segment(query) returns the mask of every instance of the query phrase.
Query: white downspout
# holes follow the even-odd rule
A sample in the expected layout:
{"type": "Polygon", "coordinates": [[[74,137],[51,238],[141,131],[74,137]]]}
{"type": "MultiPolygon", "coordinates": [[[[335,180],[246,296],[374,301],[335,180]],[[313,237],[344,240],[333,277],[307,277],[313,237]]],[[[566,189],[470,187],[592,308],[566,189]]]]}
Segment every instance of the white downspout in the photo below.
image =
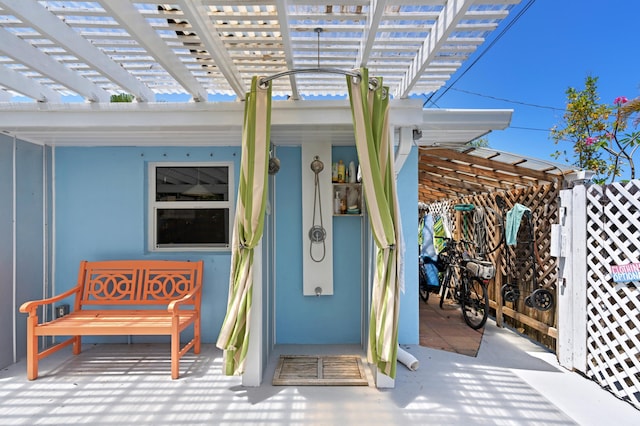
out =
{"type": "Polygon", "coordinates": [[[17,161],[16,156],[17,145],[16,136],[13,136],[12,153],[12,302],[12,333],[13,337],[12,342],[13,358],[13,362],[17,363],[17,323],[16,319],[17,313],[16,307],[17,299],[17,257],[16,253],[17,247],[17,225],[16,221],[17,215],[17,176],[16,165],[17,161]]]}
{"type": "MultiPolygon", "coordinates": [[[[401,127],[399,135],[398,146],[395,152],[394,164],[396,175],[400,172],[408,156],[410,155],[413,144],[413,128],[407,127],[401,127]]],[[[394,134],[393,127],[390,129],[392,138],[394,134]]]]}

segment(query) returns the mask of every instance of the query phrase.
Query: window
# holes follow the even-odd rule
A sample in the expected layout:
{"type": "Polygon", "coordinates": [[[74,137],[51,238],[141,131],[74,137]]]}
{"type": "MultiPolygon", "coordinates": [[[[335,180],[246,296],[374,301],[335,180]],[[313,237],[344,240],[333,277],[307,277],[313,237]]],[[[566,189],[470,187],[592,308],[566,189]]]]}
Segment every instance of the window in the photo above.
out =
{"type": "Polygon", "coordinates": [[[150,163],[149,168],[149,241],[150,251],[160,251],[229,250],[233,212],[230,197],[234,194],[232,185],[233,167],[232,163],[150,163]]]}

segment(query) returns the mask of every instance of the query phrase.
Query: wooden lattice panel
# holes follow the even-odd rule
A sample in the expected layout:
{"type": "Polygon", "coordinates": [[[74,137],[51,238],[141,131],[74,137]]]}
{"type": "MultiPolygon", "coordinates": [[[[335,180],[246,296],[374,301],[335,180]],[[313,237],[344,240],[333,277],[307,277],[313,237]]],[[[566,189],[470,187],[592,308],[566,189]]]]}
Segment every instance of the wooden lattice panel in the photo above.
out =
{"type": "MultiPolygon", "coordinates": [[[[547,330],[557,326],[556,304],[546,312],[525,305],[525,298],[537,287],[546,288],[556,296],[556,285],[558,277],[558,267],[556,258],[550,255],[551,239],[551,224],[558,223],[558,205],[559,187],[555,183],[518,189],[500,193],[478,195],[460,199],[455,203],[471,204],[499,211],[495,195],[500,195],[506,202],[507,211],[517,203],[530,207],[532,214],[533,236],[540,261],[532,250],[532,246],[527,241],[526,230],[522,223],[518,236],[519,243],[515,246],[501,247],[489,256],[489,260],[496,266],[496,277],[490,281],[488,288],[490,300],[497,305],[503,305],[519,316],[520,320],[510,319],[511,324],[535,340],[555,350],[555,336],[550,335],[547,330]],[[515,302],[503,302],[500,292],[504,283],[516,283],[517,280],[522,296],[515,302]],[[535,262],[535,284],[533,278],[534,268],[533,262],[535,262]],[[506,261],[508,249],[509,265],[506,261]]],[[[490,228],[486,231],[495,234],[495,230],[490,228]]]]}
{"type": "Polygon", "coordinates": [[[640,179],[624,184],[617,183],[606,186],[591,186],[587,192],[587,361],[586,375],[619,397],[628,401],[640,409],[640,281],[615,285],[610,274],[610,265],[617,265],[640,262],[640,179]]]}

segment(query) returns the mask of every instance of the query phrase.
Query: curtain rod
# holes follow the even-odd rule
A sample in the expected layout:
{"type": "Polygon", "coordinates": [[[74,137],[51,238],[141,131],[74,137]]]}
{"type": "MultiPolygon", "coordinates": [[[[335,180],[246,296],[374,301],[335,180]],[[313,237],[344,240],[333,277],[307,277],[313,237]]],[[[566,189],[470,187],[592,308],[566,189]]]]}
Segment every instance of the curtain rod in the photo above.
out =
{"type": "MultiPolygon", "coordinates": [[[[340,74],[357,78],[361,78],[361,74],[359,70],[346,70],[335,68],[302,68],[298,69],[293,69],[285,71],[268,76],[260,78],[258,82],[260,86],[264,86],[268,82],[278,78],[295,74],[304,73],[321,73],[340,74]]],[[[374,78],[369,78],[369,84],[377,88],[378,80],[374,78]]]]}

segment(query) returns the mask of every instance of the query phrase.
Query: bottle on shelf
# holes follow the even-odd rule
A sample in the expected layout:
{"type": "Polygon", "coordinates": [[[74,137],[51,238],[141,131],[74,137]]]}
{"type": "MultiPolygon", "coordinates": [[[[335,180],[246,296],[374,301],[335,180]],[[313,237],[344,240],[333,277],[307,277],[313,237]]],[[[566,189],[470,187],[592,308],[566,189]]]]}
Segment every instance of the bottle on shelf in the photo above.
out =
{"type": "Polygon", "coordinates": [[[340,183],[344,183],[345,181],[345,165],[343,161],[341,160],[339,160],[338,167],[338,182],[340,183]]]}
{"type": "Polygon", "coordinates": [[[334,214],[341,214],[341,203],[340,192],[338,191],[335,192],[334,205],[334,214]]]}

